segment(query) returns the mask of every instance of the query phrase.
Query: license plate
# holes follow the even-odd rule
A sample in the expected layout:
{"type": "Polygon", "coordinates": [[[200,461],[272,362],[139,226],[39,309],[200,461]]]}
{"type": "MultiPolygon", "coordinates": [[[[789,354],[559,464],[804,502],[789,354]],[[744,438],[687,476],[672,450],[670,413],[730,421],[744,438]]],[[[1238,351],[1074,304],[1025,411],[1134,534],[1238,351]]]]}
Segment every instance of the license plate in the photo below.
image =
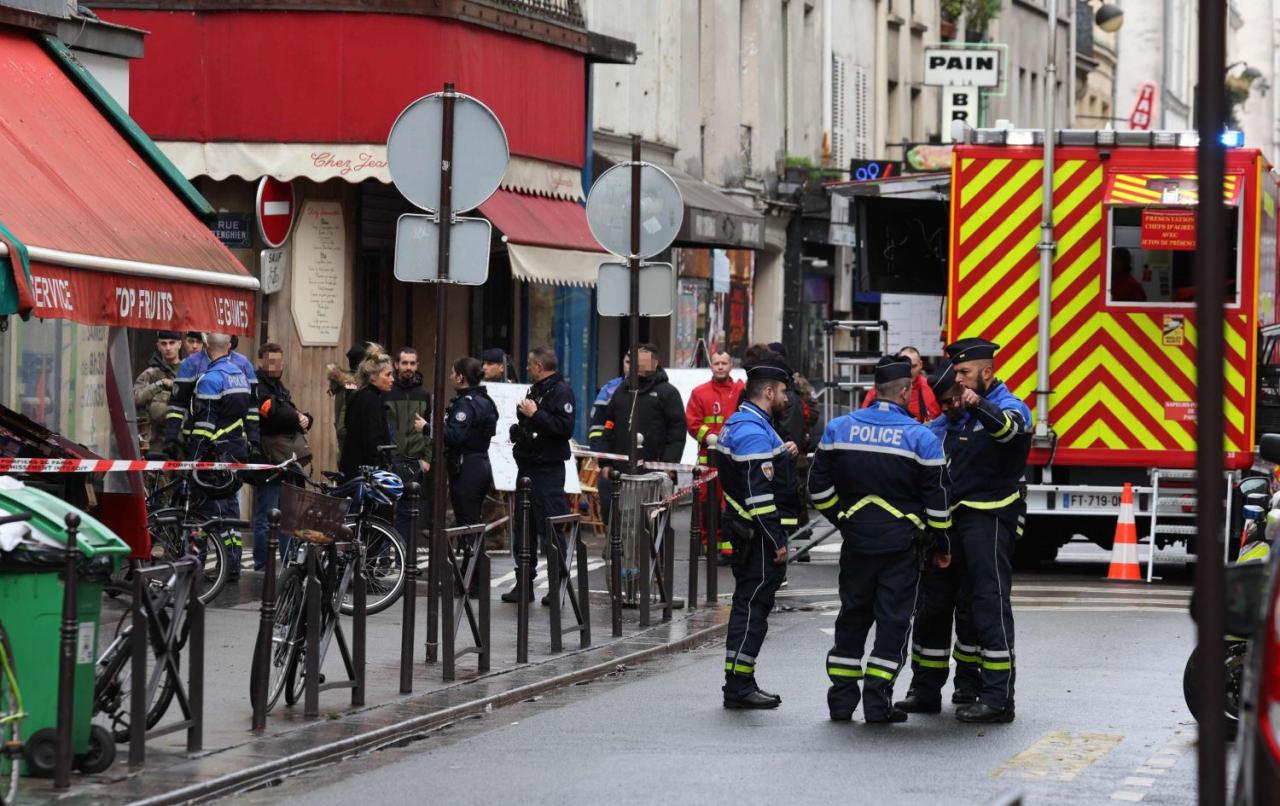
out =
{"type": "Polygon", "coordinates": [[[1121,503],[1121,493],[1106,494],[1076,493],[1063,493],[1061,497],[1062,509],[1101,509],[1118,511],[1121,503]]]}

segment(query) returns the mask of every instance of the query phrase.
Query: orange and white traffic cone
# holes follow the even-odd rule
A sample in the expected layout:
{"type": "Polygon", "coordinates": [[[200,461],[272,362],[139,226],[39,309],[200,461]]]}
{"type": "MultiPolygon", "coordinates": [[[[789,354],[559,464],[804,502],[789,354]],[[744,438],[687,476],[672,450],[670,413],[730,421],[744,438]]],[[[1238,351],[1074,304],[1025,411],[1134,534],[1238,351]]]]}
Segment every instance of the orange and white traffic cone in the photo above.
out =
{"type": "Polygon", "coordinates": [[[1136,526],[1132,487],[1130,483],[1125,483],[1123,491],[1119,515],[1114,538],[1111,560],[1107,580],[1142,581],[1138,557],[1136,526]]]}

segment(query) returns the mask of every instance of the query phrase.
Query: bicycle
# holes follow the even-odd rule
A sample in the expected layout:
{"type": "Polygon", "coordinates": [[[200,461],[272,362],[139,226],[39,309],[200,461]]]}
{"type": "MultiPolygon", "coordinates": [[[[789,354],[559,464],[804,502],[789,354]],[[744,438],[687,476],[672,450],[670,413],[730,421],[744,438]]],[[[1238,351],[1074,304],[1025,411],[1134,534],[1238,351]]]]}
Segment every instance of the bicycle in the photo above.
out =
{"type": "Polygon", "coordinates": [[[206,604],[214,600],[225,587],[231,573],[227,535],[251,528],[249,521],[219,517],[195,521],[204,504],[216,496],[235,495],[231,487],[239,484],[231,473],[209,481],[189,471],[153,491],[148,500],[147,528],[151,538],[151,560],[156,563],[173,561],[189,554],[199,557],[204,564],[204,579],[200,600],[206,604]],[[169,493],[168,505],[152,509],[150,503],[169,493]]]}
{"type": "Polygon", "coordinates": [[[23,750],[21,734],[21,724],[26,715],[23,704],[21,692],[16,676],[12,648],[2,622],[0,622],[0,740],[3,744],[3,755],[10,765],[8,785],[0,788],[0,806],[15,803],[23,750]]]}

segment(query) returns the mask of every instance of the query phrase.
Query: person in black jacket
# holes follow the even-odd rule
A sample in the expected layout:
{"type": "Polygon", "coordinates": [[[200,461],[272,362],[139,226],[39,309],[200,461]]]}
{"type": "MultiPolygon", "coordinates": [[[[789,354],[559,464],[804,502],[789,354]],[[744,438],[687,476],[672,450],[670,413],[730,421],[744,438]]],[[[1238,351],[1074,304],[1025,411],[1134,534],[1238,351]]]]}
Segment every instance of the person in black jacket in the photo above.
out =
{"type": "MultiPolygon", "coordinates": [[[[458,527],[482,523],[484,498],[492,484],[492,473],[488,452],[490,442],[495,433],[498,416],[497,409],[481,382],[483,375],[482,364],[476,358],[464,357],[455,361],[451,380],[457,392],[450,403],[445,418],[443,435],[450,490],[450,500],[458,527]]],[[[468,591],[471,596],[478,596],[479,581],[472,578],[468,591]]],[[[463,547],[469,562],[473,547],[469,544],[463,547]]]]}
{"type": "Polygon", "coordinates": [[[344,413],[346,434],[339,460],[339,470],[346,480],[358,475],[360,467],[380,465],[384,461],[377,448],[392,444],[393,440],[384,397],[394,384],[394,372],[390,358],[384,355],[376,355],[363,360],[358,369],[360,388],[348,399],[344,413]]]}
{"type": "MultiPolygon", "coordinates": [[[[268,342],[259,348],[260,365],[257,371],[259,382],[256,388],[260,427],[260,442],[264,456],[269,463],[278,464],[294,458],[304,467],[311,462],[311,453],[306,436],[312,425],[311,415],[298,410],[282,380],[284,361],[283,348],[278,344],[268,342]]],[[[280,493],[284,483],[300,483],[293,477],[297,472],[295,467],[263,479],[255,486],[253,509],[254,540],[253,549],[254,569],[260,572],[265,566],[267,558],[270,511],[279,507],[280,493]]],[[[282,541],[280,548],[283,557],[286,547],[282,541]]]]}
{"type": "Polygon", "coordinates": [[[623,381],[606,406],[602,436],[595,443],[601,451],[629,455],[633,429],[644,437],[638,456],[644,461],[679,462],[686,442],[684,404],[679,392],[669,381],[666,372],[660,367],[656,345],[644,344],[638,348],[638,391],[632,392],[623,381]]]}
{"type": "MultiPolygon", "coordinates": [[[[575,398],[572,388],[558,371],[558,359],[552,347],[542,346],[529,351],[526,370],[533,383],[517,411],[517,423],[510,427],[510,435],[519,478],[527,477],[532,480],[530,533],[546,551],[545,518],[568,513],[565,498],[565,463],[571,456],[569,441],[575,424],[575,398]]],[[[513,532],[512,549],[513,559],[518,558],[524,526],[522,510],[517,509],[513,532]]],[[[504,602],[515,603],[519,598],[519,579],[516,586],[501,597],[504,602]]],[[[533,574],[531,569],[528,591],[530,601],[533,596],[533,574]]]]}

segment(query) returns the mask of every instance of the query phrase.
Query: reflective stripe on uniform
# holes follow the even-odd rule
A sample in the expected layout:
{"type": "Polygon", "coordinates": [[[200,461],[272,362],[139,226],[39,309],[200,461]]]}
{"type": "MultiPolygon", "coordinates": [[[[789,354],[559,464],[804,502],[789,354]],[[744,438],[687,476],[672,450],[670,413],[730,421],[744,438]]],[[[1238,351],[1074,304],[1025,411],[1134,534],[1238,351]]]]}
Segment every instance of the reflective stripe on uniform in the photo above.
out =
{"type": "Polygon", "coordinates": [[[997,671],[1002,670],[1010,670],[1012,667],[1012,656],[1010,651],[1006,650],[991,650],[983,649],[981,663],[983,669],[993,670],[997,671]]]}
{"type": "Polygon", "coordinates": [[[848,519],[865,506],[872,504],[879,506],[895,518],[907,519],[919,529],[924,529],[925,525],[917,515],[910,513],[904,513],[877,495],[867,495],[849,508],[836,516],[838,520],[848,519]]]}
{"type": "Polygon", "coordinates": [[[999,509],[1012,504],[1019,500],[1023,494],[1019,491],[1016,491],[1005,498],[994,501],[961,501],[952,506],[951,511],[954,512],[957,508],[966,507],[983,510],[999,509]]]}
{"type": "Polygon", "coordinates": [[[949,653],[947,648],[939,649],[928,648],[918,644],[913,644],[912,649],[914,653],[928,657],[941,658],[947,658],[949,653]]]}
{"type": "Polygon", "coordinates": [[[197,423],[190,433],[194,436],[200,436],[215,441],[235,430],[243,428],[243,420],[237,420],[222,429],[215,431],[210,430],[213,424],[203,423],[197,423]]]}
{"type": "Polygon", "coordinates": [[[745,519],[750,520],[757,516],[771,513],[777,511],[777,506],[774,504],[754,508],[749,510],[745,508],[726,493],[723,498],[745,519]]]}
{"type": "Polygon", "coordinates": [[[912,659],[914,664],[920,667],[935,669],[948,669],[950,665],[948,659],[932,659],[913,652],[912,659]]]}
{"type": "Polygon", "coordinates": [[[725,671],[736,674],[753,675],[753,666],[747,664],[735,663],[731,661],[727,661],[725,665],[725,671]]]}
{"type": "Polygon", "coordinates": [[[705,437],[709,431],[709,426],[704,425],[697,430],[695,437],[695,441],[699,443],[703,442],[705,437]]]}
{"type": "Polygon", "coordinates": [[[863,677],[861,658],[849,658],[828,653],[826,667],[829,677],[838,678],[853,678],[858,679],[863,677]]]}

